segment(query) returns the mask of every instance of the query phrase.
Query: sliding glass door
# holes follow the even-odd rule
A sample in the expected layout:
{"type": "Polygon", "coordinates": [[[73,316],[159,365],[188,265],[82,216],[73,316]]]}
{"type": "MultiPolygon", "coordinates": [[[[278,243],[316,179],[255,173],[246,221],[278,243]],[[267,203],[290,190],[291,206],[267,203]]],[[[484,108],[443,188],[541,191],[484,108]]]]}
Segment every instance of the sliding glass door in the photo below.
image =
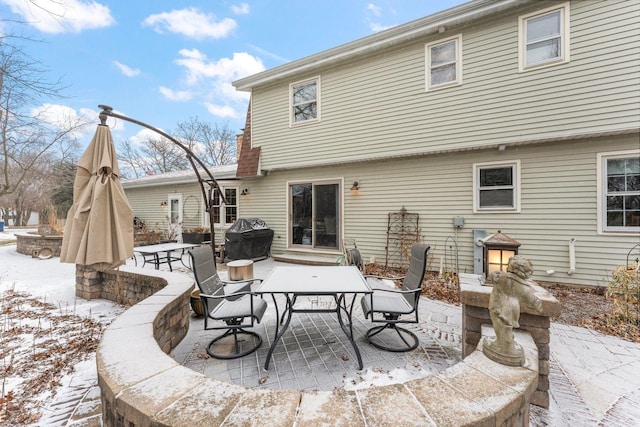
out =
{"type": "Polygon", "coordinates": [[[328,182],[318,182],[298,183],[289,185],[290,226],[290,245],[297,247],[302,247],[339,250],[339,244],[340,238],[339,234],[340,226],[340,183],[336,181],[328,182]]]}

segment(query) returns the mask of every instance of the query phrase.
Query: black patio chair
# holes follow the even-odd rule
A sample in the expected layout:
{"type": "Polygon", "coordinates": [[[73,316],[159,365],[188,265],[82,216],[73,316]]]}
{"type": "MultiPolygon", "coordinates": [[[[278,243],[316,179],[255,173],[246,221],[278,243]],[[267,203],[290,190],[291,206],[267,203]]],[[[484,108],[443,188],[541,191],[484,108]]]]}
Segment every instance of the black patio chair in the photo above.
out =
{"type": "Polygon", "coordinates": [[[267,308],[266,301],[251,292],[251,283],[260,279],[252,279],[248,281],[223,281],[218,275],[210,245],[205,245],[189,251],[193,274],[199,289],[205,317],[204,330],[225,330],[225,332],[212,340],[207,347],[207,353],[212,357],[219,359],[230,359],[242,357],[255,351],[262,343],[262,339],[256,332],[244,330],[260,322],[267,308]],[[211,321],[223,321],[225,326],[209,326],[211,321]],[[232,342],[221,341],[228,337],[232,337],[232,342]]]}
{"type": "Polygon", "coordinates": [[[395,352],[404,352],[413,350],[418,346],[419,341],[416,335],[407,329],[399,327],[399,323],[418,323],[418,305],[420,300],[421,286],[425,273],[427,261],[427,256],[430,246],[425,244],[414,244],[411,249],[411,257],[409,267],[405,276],[401,277],[385,278],[377,276],[365,276],[373,288],[373,293],[362,297],[361,302],[364,315],[373,322],[384,324],[372,328],[367,331],[366,336],[369,343],[380,349],[395,352]],[[403,280],[402,287],[398,289],[392,288],[382,288],[371,283],[372,279],[403,280]],[[380,334],[385,330],[387,334],[380,334]]]}

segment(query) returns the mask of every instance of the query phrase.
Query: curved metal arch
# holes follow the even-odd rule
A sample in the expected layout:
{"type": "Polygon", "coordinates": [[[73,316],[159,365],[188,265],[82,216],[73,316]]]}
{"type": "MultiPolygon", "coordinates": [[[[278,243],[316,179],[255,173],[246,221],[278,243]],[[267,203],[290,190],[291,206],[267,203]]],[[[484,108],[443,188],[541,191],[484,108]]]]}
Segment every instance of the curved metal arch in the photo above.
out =
{"type": "Polygon", "coordinates": [[[107,117],[112,117],[130,122],[146,128],[157,133],[170,141],[179,147],[185,152],[198,180],[205,205],[205,209],[209,216],[209,221],[211,236],[211,247],[213,255],[214,265],[216,261],[215,244],[215,233],[213,211],[213,194],[217,190],[222,202],[226,204],[226,199],[213,175],[209,170],[203,161],[196,156],[193,151],[182,143],[165,132],[146,123],[114,112],[112,107],[102,104],[97,106],[102,110],[99,114],[100,123],[106,126],[106,121],[107,117]],[[203,177],[199,170],[203,170],[207,177],[203,177]]]}

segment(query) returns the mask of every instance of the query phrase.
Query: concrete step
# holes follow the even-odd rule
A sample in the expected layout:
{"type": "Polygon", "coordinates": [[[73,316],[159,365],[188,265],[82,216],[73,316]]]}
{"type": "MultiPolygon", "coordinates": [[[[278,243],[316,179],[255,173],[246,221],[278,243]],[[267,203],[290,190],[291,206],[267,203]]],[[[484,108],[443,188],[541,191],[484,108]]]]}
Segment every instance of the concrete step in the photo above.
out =
{"type": "Polygon", "coordinates": [[[343,254],[337,254],[333,255],[327,254],[314,254],[289,252],[278,254],[272,254],[272,258],[277,261],[295,264],[312,265],[340,265],[343,258],[343,254]]]}

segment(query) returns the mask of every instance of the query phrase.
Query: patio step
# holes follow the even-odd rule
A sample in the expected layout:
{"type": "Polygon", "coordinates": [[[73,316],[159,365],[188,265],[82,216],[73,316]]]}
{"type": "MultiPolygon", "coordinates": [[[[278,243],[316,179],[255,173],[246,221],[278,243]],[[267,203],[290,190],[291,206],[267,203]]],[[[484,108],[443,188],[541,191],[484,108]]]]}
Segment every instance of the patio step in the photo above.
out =
{"type": "Polygon", "coordinates": [[[272,258],[277,261],[296,264],[311,265],[338,265],[342,259],[342,255],[313,254],[289,252],[286,252],[281,254],[272,254],[272,258]]]}

